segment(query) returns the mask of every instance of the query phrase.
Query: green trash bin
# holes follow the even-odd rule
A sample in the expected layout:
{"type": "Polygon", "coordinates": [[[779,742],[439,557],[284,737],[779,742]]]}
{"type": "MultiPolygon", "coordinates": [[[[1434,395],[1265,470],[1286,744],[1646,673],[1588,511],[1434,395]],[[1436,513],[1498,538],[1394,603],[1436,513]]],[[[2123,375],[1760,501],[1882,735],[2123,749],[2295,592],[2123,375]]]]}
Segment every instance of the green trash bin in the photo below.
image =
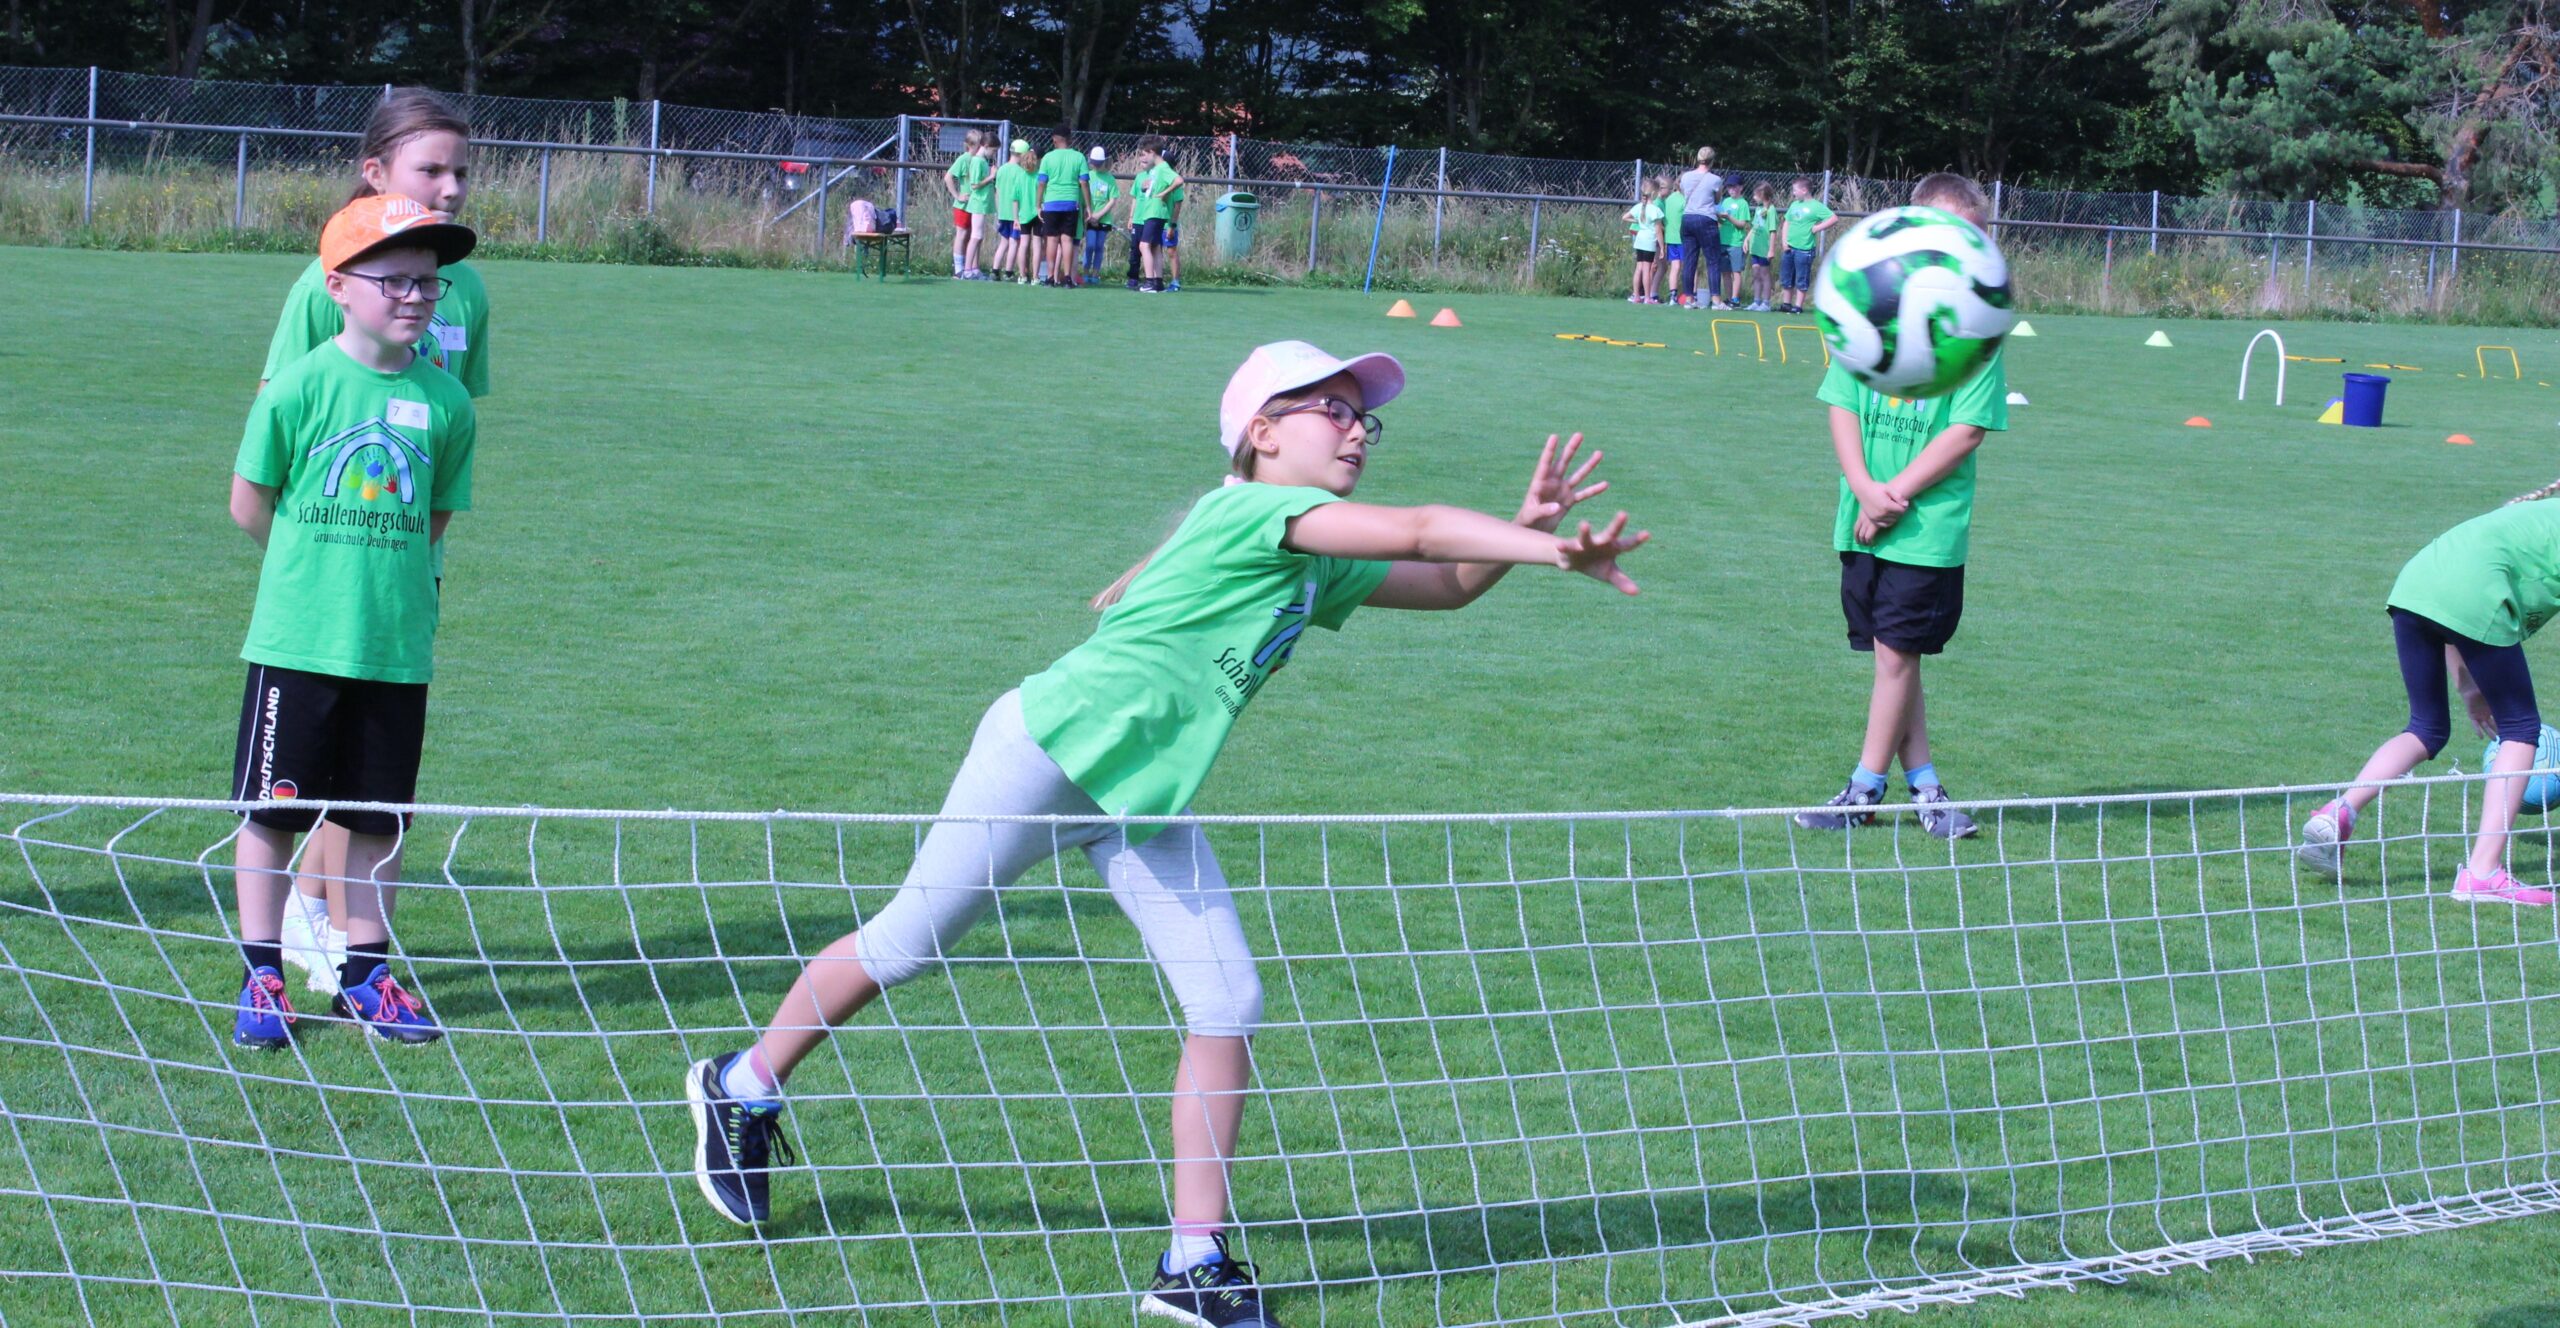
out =
{"type": "Polygon", "coordinates": [[[1220,262],[1240,262],[1250,255],[1259,205],[1253,193],[1239,191],[1222,195],[1215,201],[1215,246],[1220,262]]]}

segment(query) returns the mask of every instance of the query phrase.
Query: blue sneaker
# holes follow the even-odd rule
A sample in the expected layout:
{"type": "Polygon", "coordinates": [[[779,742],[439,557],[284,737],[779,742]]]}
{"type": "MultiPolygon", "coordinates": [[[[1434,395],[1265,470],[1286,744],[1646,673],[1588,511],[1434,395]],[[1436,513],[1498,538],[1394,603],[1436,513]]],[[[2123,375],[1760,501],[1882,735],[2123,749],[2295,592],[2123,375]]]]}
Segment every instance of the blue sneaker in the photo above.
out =
{"type": "Polygon", "coordinates": [[[420,1003],[397,984],[386,964],[377,964],[363,982],[344,991],[333,1000],[333,1013],[350,1018],[375,1037],[401,1044],[415,1045],[433,1042],[442,1036],[442,1031],[424,1012],[420,1003]]]}
{"type": "Polygon", "coordinates": [[[1263,1308],[1253,1265],[1230,1257],[1223,1233],[1217,1236],[1218,1253],[1210,1260],[1178,1273],[1167,1270],[1159,1260],[1150,1290],[1138,1303],[1139,1314],[1198,1328],[1283,1328],[1279,1320],[1263,1308]]]}
{"type": "Polygon", "coordinates": [[[238,998],[233,1041],[239,1047],[261,1050],[283,1049],[291,1044],[290,1027],[297,1018],[285,994],[286,986],[276,968],[263,966],[250,973],[238,998]]]}

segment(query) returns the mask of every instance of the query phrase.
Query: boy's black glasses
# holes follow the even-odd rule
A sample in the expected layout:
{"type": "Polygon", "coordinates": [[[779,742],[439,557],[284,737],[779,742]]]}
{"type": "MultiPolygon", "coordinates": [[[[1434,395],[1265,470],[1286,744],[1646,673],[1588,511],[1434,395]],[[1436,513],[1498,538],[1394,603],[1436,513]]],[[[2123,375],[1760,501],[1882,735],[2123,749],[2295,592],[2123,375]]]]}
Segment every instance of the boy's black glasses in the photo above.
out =
{"type": "Polygon", "coordinates": [[[1362,426],[1368,440],[1373,444],[1383,432],[1383,421],[1375,414],[1360,411],[1339,398],[1327,397],[1272,412],[1270,417],[1276,419],[1296,414],[1323,411],[1336,429],[1346,432],[1356,423],[1362,426]]]}
{"type": "Polygon", "coordinates": [[[374,282],[386,299],[397,300],[419,297],[432,301],[442,299],[452,289],[453,281],[440,277],[417,278],[399,274],[376,274],[348,271],[340,275],[367,279],[374,282]]]}

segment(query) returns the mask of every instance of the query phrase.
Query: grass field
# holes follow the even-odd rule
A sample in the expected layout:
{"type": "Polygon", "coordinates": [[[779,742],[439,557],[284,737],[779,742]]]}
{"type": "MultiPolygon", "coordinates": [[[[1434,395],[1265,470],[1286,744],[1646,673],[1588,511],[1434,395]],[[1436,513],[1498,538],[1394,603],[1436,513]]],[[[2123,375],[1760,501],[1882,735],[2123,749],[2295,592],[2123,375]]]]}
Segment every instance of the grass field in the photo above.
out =
{"type": "MultiPolygon", "coordinates": [[[[1708,317],[1601,302],[1471,296],[1445,331],[1379,317],[1388,296],[1198,289],[1165,299],[841,276],[492,263],[496,394],[483,403],[477,509],[455,523],[422,797],[502,805],[930,812],[986,703],[1090,628],[1084,601],[1216,481],[1215,398],[1252,344],[1301,335],[1339,351],[1381,348],[1410,369],[1360,496],[1506,510],[1548,431],[1584,430],[1654,542],[1625,602],[1585,582],[1524,571],[1467,613],[1363,614],[1310,646],[1241,726],[1198,810],[1211,813],[1552,812],[1788,805],[1820,800],[1853,758],[1866,691],[1864,661],[1843,649],[1828,542],[1835,478],[1801,333],[1795,364],[1709,349],[1708,317]]],[[[193,937],[0,916],[0,960],[29,977],[0,1009],[0,1102],[14,1117],[78,1117],[85,1109],[133,1127],[120,1133],[14,1118],[0,1156],[0,1265],[222,1284],[249,1279],[282,1295],[411,1299],[529,1316],[706,1314],[845,1300],[848,1279],[890,1300],[1114,1289],[1153,1246],[1154,1170],[1130,1106],[1166,1064],[1161,1003],[1108,903],[1052,896],[1009,919],[1015,951],[1059,960],[1016,984],[980,964],[953,985],[927,980],[899,1018],[916,1031],[842,1038],[812,1098],[863,1088],[877,1118],[826,1102],[797,1116],[821,1181],[769,1247],[711,1222],[655,1177],[690,1139],[680,1110],[635,1115],[615,1083],[671,1095],[681,1052],[770,1010],[787,957],[843,926],[844,889],[770,884],[895,879],[904,832],[598,830],[495,821],[452,842],[454,887],[420,887],[403,913],[406,949],[499,966],[481,989],[427,972],[439,1013],[504,1032],[401,1062],[325,1034],[243,1083],[207,1035],[237,975],[187,861],[220,837],[213,818],[167,817],[120,846],[150,860],[119,881],[95,855],[35,853],[4,897],[193,937]],[[949,1029],[968,1019],[1078,1026],[1036,1071],[978,1067],[949,1029]],[[899,1222],[1075,1229],[987,1268],[971,1243],[907,1259],[899,1222]],[[1010,1158],[1097,1150],[1102,1180],[900,1160],[980,1144],[1010,1158]],[[1000,1097],[923,1111],[931,1092],[1119,1094],[1117,1117],[1006,1114],[1000,1097]],[[156,1215],[25,1198],[184,1178],[156,1215]],[[297,1195],[320,1236],[238,1217],[297,1195]],[[467,1232],[402,1251],[328,1228],[467,1232]],[[272,1165],[236,1144],[304,1137],[314,1155],[272,1165]],[[642,892],[532,890],[543,883],[686,882],[642,892]],[[150,999],[181,971],[212,1009],[150,999]],[[106,1056],[29,1048],[72,1032],[106,1056]]],[[[2093,1058],[2076,1090],[2004,1079],[1995,1028],[2022,1019],[2063,1044],[2105,1039],[2096,992],[2124,985],[2120,1032],[2222,1008],[2235,989],[2195,977],[2233,921],[2291,900],[2276,803],[2207,806],[2186,822],[2220,857],[2190,859],[2184,909],[2081,869],[2101,827],[2053,812],[1928,863],[1898,840],[1822,875],[1770,827],[1730,831],[1720,859],[1746,885],[1764,871],[1789,877],[1784,897],[1663,880],[1680,846],[1622,823],[1624,880],[1589,890],[1561,829],[1423,831],[1420,880],[1559,880],[1569,895],[1449,886],[1390,900],[1415,850],[1309,830],[1219,840],[1239,882],[1265,882],[1273,1015],[1296,1031],[1262,1049],[1276,1094],[1249,1148],[1318,1140],[1306,1163],[1246,1168],[1319,1219],[1297,1243],[1256,1250],[1277,1281],[1370,1274],[1380,1285],[1292,1299],[1291,1323],[1631,1322],[1714,1311],[1723,1284],[1852,1282],[1881,1257],[1854,1241],[1780,1240],[1786,1217],[1692,1202],[1704,1227],[1542,1201],[1619,1192],[1628,1173],[1692,1193],[1783,1148],[1842,1151],[1798,1170],[1925,1170],[1946,1160],[1857,1105],[1881,1089],[1788,1050],[1825,1037],[1906,1073],[1920,1062],[1881,992],[1907,967],[1938,998],[2005,972],[2006,993],[1962,1000],[1974,1059],[1889,1097],[1981,1100],[1999,1120],[2055,1095],[2087,1097],[2041,1145],[1999,1134],[2030,1190],[2151,1183],[2126,1169],[2123,1129],[2160,1127],[2093,1058]],[[1827,1072],[1847,1100],[1837,1129],[1772,1136],[1721,1117],[1709,1150],[1676,1140],[1695,1076],[1626,1074],[1628,1062],[1740,1064],[1728,1093],[1789,1092],[1827,1072]],[[1652,959],[1685,943],[1765,985],[1767,1027],[1719,1022],[1710,1042],[1625,1022],[1646,1001],[1710,1000],[1652,959]],[[1868,1033],[1776,992],[1825,955],[1861,964],[1868,1033]],[[1746,1268],[1622,1253],[1722,1238],[1749,1250],[1746,1268]],[[1531,1103],[1466,1102],[1450,1079],[1501,1066],[1531,1103]],[[1627,1081],[1621,1123],[1581,1112],[1600,1074],[1627,1081]],[[1490,1014],[1526,1000],[1581,1012],[1535,1029],[1490,1014]],[[2035,859],[2051,899],[2020,898],[2003,860],[2035,859]],[[1379,1175],[1380,1139],[1419,1149],[1410,1179],[1379,1175]],[[2005,922],[2024,937],[2012,959],[1975,954],[2005,922]],[[1364,1087],[1331,1100],[1302,1090],[1346,1071],[1364,1087]]],[[[2560,342],[2547,333],[2329,324],[2284,327],[2291,350],[2392,370],[2390,428],[2349,432],[2311,422],[2341,366],[2295,363],[2284,409],[2231,397],[2246,324],[2037,317],[2010,384],[2033,399],[1985,449],[1967,620],[1930,679],[1937,752],[1963,798],[2104,793],[2337,780],[2401,720],[2381,600],[2401,560],[2452,523],[2560,472],[2560,342]],[[2473,348],[2511,343],[2523,381],[2481,381],[2473,348]]],[[[219,796],[240,688],[236,654],[257,574],[222,505],[228,464],[292,258],[0,249],[0,790],[219,796]]],[[[2546,1217],[1940,1317],[2099,1325],[2556,1322],[2546,1217]]],[[[2422,873],[2247,943],[2337,984],[2385,973],[2412,1010],[2436,1007],[2432,1037],[2534,1085],[2440,1081],[2404,1064],[2411,1110],[2441,1122],[2539,1092],[2560,988],[2547,919],[2474,921],[2425,899],[2422,873]],[[2444,1011],[2493,998],[2527,1019],[2522,1046],[2444,1011]],[[2476,938],[2498,964],[2427,963],[2413,937],[2476,938]]],[[[2195,1195],[2145,1218],[2175,1235],[2247,1213],[2230,1176],[2265,1178],[2265,1115],[2236,1154],[2208,1147],[2216,1112],[2272,1111],[2276,1121],[2347,1121],[2338,1102],[2255,1104],[2243,1063],[2426,1023],[2405,1009],[2332,1024],[2310,977],[2305,1028],[2223,1039],[2220,1093],[2171,1088],[2195,1195]]],[[[1894,1212],[1884,1243],[1996,1262],[2000,1246],[2042,1258],[2087,1238],[2144,1242],[2079,1213],[2047,1230],[2003,1221],[1973,1153],[1973,1190],[1895,1200],[1808,1184],[1894,1212]]],[[[240,1298],[0,1279],[8,1323],[242,1322],[240,1298]]],[[[2516,1183],[2478,1173],[2480,1141],[2382,1129],[2369,1164],[2450,1184],[2516,1183]]],[[[1072,1313],[979,1305],[870,1323],[1127,1322],[1125,1300],[1081,1301],[1072,1313]]],[[[263,1300],[261,1322],[388,1322],[394,1315],[263,1300]]],[[[66,820],[59,837],[95,846],[133,818],[66,820]]]]}

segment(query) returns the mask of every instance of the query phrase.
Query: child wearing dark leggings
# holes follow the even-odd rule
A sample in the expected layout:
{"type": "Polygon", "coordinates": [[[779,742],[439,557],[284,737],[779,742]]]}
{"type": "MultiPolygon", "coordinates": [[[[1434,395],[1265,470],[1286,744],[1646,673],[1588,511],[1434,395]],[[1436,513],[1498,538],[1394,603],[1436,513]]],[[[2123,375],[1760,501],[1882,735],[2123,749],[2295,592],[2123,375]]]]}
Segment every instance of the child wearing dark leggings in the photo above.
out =
{"type": "MultiPolygon", "coordinates": [[[[2453,731],[2446,689],[2449,679],[2462,694],[2476,730],[2499,739],[2490,773],[2515,776],[2533,767],[2542,725],[2522,643],[2560,611],[2560,504],[2536,501],[2560,492],[2557,481],[2441,534],[2404,565],[2387,602],[2409,707],[2408,726],[2377,748],[2346,792],[2325,804],[2305,823],[2296,855],[2307,865],[2335,876],[2340,870],[2340,845],[2351,837],[2357,815],[2380,794],[2379,783],[2400,778],[2441,751],[2453,731]]],[[[2486,785],[2479,832],[2451,893],[2468,902],[2545,906],[2555,902],[2552,890],[2520,883],[2506,868],[2506,841],[2522,795],[2522,778],[2495,778],[2486,785]]]]}

